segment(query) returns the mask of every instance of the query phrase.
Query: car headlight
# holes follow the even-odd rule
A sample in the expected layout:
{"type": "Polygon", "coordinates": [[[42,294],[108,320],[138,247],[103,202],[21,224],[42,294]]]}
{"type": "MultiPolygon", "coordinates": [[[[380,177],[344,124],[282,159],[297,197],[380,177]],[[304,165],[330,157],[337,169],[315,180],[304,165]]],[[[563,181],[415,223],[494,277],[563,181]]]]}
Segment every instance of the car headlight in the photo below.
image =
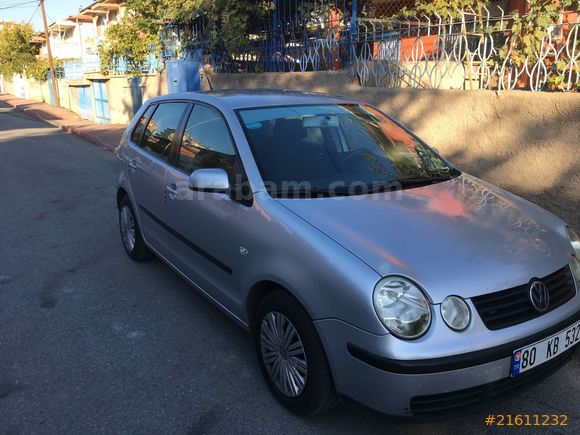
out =
{"type": "Polygon", "coordinates": [[[422,291],[413,283],[407,279],[397,276],[390,276],[380,280],[375,287],[373,294],[373,301],[375,309],[379,319],[388,330],[396,336],[405,339],[414,339],[423,335],[428,329],[431,323],[431,312],[428,300],[422,291]]]}
{"type": "Polygon", "coordinates": [[[572,271],[576,280],[580,283],[580,238],[576,232],[571,228],[567,226],[567,231],[571,244],[573,248],[574,252],[571,263],[572,271]]]}
{"type": "Polygon", "coordinates": [[[571,228],[567,226],[567,232],[571,243],[577,257],[580,257],[580,238],[576,232],[571,228]]]}
{"type": "Polygon", "coordinates": [[[471,317],[471,313],[468,305],[463,299],[457,296],[448,296],[441,304],[440,308],[443,319],[450,328],[457,331],[462,331],[469,325],[471,317]]]}

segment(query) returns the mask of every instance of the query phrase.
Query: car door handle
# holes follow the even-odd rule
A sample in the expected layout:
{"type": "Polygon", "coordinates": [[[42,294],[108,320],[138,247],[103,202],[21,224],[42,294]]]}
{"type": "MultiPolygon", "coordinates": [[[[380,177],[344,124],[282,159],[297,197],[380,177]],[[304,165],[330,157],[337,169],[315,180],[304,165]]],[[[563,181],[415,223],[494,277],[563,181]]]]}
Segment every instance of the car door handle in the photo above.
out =
{"type": "Polygon", "coordinates": [[[177,195],[177,188],[176,184],[172,183],[172,184],[166,186],[166,192],[170,199],[175,199],[177,195]]]}
{"type": "Polygon", "coordinates": [[[134,160],[130,160],[128,164],[128,169],[129,173],[133,173],[137,170],[138,166],[137,162],[134,160]]]}

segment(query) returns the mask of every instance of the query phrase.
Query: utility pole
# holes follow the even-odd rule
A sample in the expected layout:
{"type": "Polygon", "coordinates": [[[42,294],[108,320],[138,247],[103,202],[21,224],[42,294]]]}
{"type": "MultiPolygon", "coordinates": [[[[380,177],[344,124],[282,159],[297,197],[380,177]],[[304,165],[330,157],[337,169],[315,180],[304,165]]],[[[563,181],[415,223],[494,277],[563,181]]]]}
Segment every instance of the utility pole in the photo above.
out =
{"type": "Polygon", "coordinates": [[[51,80],[54,98],[54,102],[56,107],[60,107],[60,101],[58,92],[58,88],[52,55],[50,42],[45,10],[44,5],[44,0],[39,0],[40,7],[44,26],[44,32],[46,41],[48,61],[51,80]]]}

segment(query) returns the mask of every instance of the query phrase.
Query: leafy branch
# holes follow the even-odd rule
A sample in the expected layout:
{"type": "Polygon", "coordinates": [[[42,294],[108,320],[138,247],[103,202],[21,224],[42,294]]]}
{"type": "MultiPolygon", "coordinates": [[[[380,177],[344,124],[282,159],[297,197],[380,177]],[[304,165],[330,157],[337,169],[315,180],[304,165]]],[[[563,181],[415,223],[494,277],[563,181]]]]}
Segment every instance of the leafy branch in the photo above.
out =
{"type": "Polygon", "coordinates": [[[526,58],[537,60],[537,55],[541,49],[542,43],[548,31],[550,25],[558,21],[561,10],[572,5],[575,0],[562,0],[558,3],[551,0],[528,0],[529,10],[525,15],[514,14],[512,21],[511,33],[508,44],[500,50],[499,55],[501,60],[509,59],[520,68],[524,63],[526,58]]]}
{"type": "Polygon", "coordinates": [[[122,58],[127,62],[131,74],[138,74],[140,66],[149,54],[151,45],[159,51],[162,44],[164,29],[167,24],[184,29],[180,34],[182,46],[186,46],[196,36],[187,31],[193,22],[200,17],[205,17],[210,46],[214,48],[218,46],[223,47],[227,52],[236,53],[242,52],[250,47],[251,37],[250,33],[255,23],[273,8],[273,0],[127,0],[126,5],[128,13],[119,23],[111,26],[106,32],[105,41],[100,50],[102,68],[106,71],[114,69],[115,63],[122,58]]]}
{"type": "Polygon", "coordinates": [[[437,15],[445,19],[451,17],[455,19],[460,18],[464,12],[473,10],[478,12],[481,16],[482,8],[490,4],[490,0],[434,0],[432,1],[417,1],[414,6],[410,8],[404,7],[397,16],[404,17],[410,17],[417,16],[421,14],[432,17],[437,15]]]}
{"type": "Polygon", "coordinates": [[[105,34],[105,39],[103,43],[99,48],[99,52],[102,72],[108,72],[113,71],[121,61],[125,61],[127,68],[128,75],[137,75],[141,73],[143,63],[151,51],[151,47],[157,42],[154,36],[143,31],[130,16],[125,16],[119,22],[108,27],[105,34]]]}
{"type": "Polygon", "coordinates": [[[42,81],[46,80],[46,73],[48,66],[46,62],[38,57],[39,46],[31,42],[33,34],[33,29],[31,25],[10,24],[3,27],[0,31],[0,74],[6,77],[11,77],[15,74],[20,74],[42,81]]]}

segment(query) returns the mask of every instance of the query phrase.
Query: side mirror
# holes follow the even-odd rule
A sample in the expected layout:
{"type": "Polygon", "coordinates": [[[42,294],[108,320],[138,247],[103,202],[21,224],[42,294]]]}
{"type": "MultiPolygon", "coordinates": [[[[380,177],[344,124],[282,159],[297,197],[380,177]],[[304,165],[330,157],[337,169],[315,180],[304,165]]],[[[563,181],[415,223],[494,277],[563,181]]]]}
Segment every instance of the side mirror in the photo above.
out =
{"type": "Polygon", "coordinates": [[[230,187],[229,178],[225,170],[217,168],[213,169],[198,169],[192,173],[189,179],[189,188],[194,191],[203,191],[221,193],[227,192],[230,187]]]}

